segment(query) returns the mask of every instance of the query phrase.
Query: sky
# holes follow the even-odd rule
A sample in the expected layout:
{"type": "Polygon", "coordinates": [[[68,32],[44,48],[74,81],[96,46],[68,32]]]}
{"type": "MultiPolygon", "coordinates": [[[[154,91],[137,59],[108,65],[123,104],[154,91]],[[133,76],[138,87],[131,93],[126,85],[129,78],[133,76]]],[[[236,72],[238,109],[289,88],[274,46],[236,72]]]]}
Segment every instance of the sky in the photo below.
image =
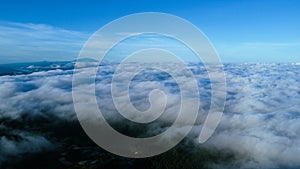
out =
{"type": "Polygon", "coordinates": [[[205,33],[215,47],[223,62],[300,62],[300,13],[299,9],[300,5],[300,1],[295,0],[283,1],[253,0],[249,1],[237,0],[220,1],[222,0],[202,1],[141,0],[123,1],[112,0],[108,1],[89,1],[31,0],[25,1],[17,0],[1,1],[0,10],[0,64],[5,63],[39,61],[72,60],[76,58],[80,50],[85,42],[93,33],[106,24],[120,17],[134,13],[145,12],[161,12],[176,15],[189,21],[195,25],[205,33]]]}

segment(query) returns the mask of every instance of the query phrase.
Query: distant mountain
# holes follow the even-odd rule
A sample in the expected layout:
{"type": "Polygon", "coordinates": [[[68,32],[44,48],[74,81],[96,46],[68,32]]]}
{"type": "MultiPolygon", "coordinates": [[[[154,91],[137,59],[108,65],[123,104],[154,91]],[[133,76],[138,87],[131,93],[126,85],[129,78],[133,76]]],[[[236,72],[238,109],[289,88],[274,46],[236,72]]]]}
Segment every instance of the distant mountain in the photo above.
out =
{"type": "Polygon", "coordinates": [[[12,75],[27,74],[40,71],[45,71],[58,69],[65,70],[69,70],[73,69],[76,62],[83,63],[84,67],[95,66],[95,65],[98,61],[94,59],[90,58],[81,58],[81,59],[69,61],[50,61],[32,62],[16,63],[4,64],[0,64],[0,76],[7,75],[12,75]]]}
{"type": "Polygon", "coordinates": [[[0,67],[0,76],[5,75],[13,75],[15,71],[16,73],[17,71],[17,70],[7,67],[0,67]]]}
{"type": "Polygon", "coordinates": [[[97,60],[90,58],[83,58],[79,59],[73,61],[75,62],[99,62],[97,60]]]}
{"type": "Polygon", "coordinates": [[[74,62],[70,61],[61,61],[53,62],[43,61],[41,62],[34,62],[18,63],[4,64],[0,65],[0,76],[7,75],[12,75],[27,74],[40,71],[45,71],[59,69],[66,70],[73,69],[74,67],[74,62]]]}

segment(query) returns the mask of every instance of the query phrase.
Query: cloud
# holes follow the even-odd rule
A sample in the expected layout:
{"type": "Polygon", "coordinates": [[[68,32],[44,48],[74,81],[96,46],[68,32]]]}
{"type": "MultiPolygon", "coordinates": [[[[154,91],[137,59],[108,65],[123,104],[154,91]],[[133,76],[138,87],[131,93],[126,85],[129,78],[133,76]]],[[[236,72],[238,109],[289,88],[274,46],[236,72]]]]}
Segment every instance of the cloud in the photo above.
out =
{"type": "MultiPolygon", "coordinates": [[[[25,23],[21,23],[4,21],[0,21],[0,63],[11,63],[29,61],[63,61],[76,59],[81,49],[92,34],[91,33],[69,30],[44,24],[25,23]]],[[[162,48],[170,50],[186,59],[199,60],[199,58],[180,42],[174,39],[154,34],[148,34],[150,33],[139,36],[132,36],[122,41],[111,50],[109,57],[117,61],[120,59],[119,55],[126,55],[134,51],[147,48],[162,48]]],[[[109,49],[122,34],[120,34],[115,34],[109,37],[110,39],[103,35],[92,35],[97,40],[90,40],[88,48],[90,48],[81,54],[85,57],[99,57],[94,55],[95,53],[104,52],[109,49]]]]}
{"type": "Polygon", "coordinates": [[[0,167],[2,162],[7,162],[8,160],[12,160],[17,156],[21,154],[30,153],[36,153],[50,150],[54,148],[56,146],[49,141],[45,138],[45,137],[37,135],[33,135],[29,133],[22,132],[20,133],[16,133],[13,138],[9,138],[9,137],[5,136],[1,136],[0,141],[1,154],[0,157],[0,167]],[[15,139],[14,138],[17,138],[17,140],[15,139]]]}
{"type": "MultiPolygon", "coordinates": [[[[211,152],[228,152],[234,155],[234,160],[230,160],[225,163],[214,161],[209,161],[211,168],[262,168],[299,167],[300,163],[299,155],[300,151],[300,86],[299,74],[300,64],[225,64],[228,93],[224,114],[220,124],[213,136],[204,144],[199,145],[198,136],[210,104],[210,82],[202,64],[192,64],[188,67],[193,71],[199,85],[201,102],[199,117],[192,131],[188,136],[187,140],[193,142],[192,149],[190,150],[190,145],[184,144],[180,145],[190,151],[200,151],[205,149],[211,152]]],[[[1,131],[5,131],[5,135],[0,137],[0,145],[7,147],[0,154],[2,161],[9,155],[16,155],[28,152],[44,151],[45,146],[55,144],[46,133],[34,133],[25,126],[40,126],[40,119],[48,119],[47,123],[55,125],[61,120],[72,122],[77,121],[73,106],[72,93],[72,70],[56,70],[36,72],[28,75],[6,76],[0,76],[0,117],[1,131]],[[16,127],[10,124],[9,121],[19,121],[22,127],[16,127]],[[20,136],[22,141],[13,140],[11,134],[20,136]],[[35,147],[29,148],[33,143],[35,147]]],[[[177,116],[180,104],[179,87],[174,80],[167,74],[154,70],[143,71],[136,75],[130,85],[130,100],[137,109],[143,111],[150,107],[148,97],[150,90],[158,88],[166,93],[168,100],[165,113],[156,121],[140,126],[125,119],[116,111],[111,96],[111,79],[117,64],[103,64],[98,70],[96,81],[96,93],[99,107],[113,127],[124,133],[134,136],[151,136],[165,131],[172,123],[177,116]]],[[[80,101],[89,104],[91,97],[84,95],[84,89],[91,89],[92,85],[88,81],[77,88],[82,89],[82,96],[80,101]]],[[[126,79],[130,75],[125,71],[134,71],[138,63],[133,63],[120,74],[121,79],[126,79]]],[[[90,76],[92,68],[82,68],[77,72],[90,76]]],[[[166,70],[177,70],[173,63],[163,63],[166,70]]],[[[185,124],[174,129],[174,136],[190,124],[185,124]]],[[[126,98],[121,91],[118,96],[121,100],[126,98]]],[[[85,107],[85,111],[89,111],[90,107],[85,107]]],[[[126,110],[126,104],[122,107],[126,110]]],[[[189,85],[188,81],[185,85],[189,85]]]]}
{"type": "Polygon", "coordinates": [[[0,130],[1,134],[0,139],[0,164],[10,164],[12,160],[22,158],[21,154],[29,154],[42,152],[52,150],[58,146],[56,141],[52,138],[49,138],[49,133],[62,121],[75,121],[76,119],[73,109],[71,94],[71,70],[56,70],[52,71],[47,71],[36,72],[28,75],[8,76],[0,76],[0,101],[0,130]]]}
{"type": "Polygon", "coordinates": [[[236,158],[240,158],[239,165],[245,168],[276,168],[284,166],[289,167],[294,167],[300,165],[298,156],[299,152],[300,137],[298,136],[300,127],[299,119],[300,101],[300,82],[296,77],[300,67],[294,64],[232,64],[226,66],[228,89],[228,99],[223,118],[217,132],[207,144],[211,146],[224,151],[229,150],[236,154],[236,158]]]}
{"type": "Polygon", "coordinates": [[[0,21],[0,48],[1,52],[0,57],[0,63],[15,62],[31,61],[52,60],[71,60],[75,58],[80,50],[82,46],[87,39],[89,34],[82,32],[68,30],[43,24],[21,23],[12,22],[8,22],[0,21]]]}

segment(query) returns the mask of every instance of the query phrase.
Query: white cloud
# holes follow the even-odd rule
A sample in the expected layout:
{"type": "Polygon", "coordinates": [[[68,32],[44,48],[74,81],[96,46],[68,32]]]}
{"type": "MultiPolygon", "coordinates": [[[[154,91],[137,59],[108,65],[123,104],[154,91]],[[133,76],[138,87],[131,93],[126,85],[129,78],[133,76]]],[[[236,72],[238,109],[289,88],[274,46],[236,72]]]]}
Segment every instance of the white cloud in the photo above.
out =
{"type": "Polygon", "coordinates": [[[29,61],[54,60],[70,60],[76,58],[82,46],[87,39],[90,34],[54,27],[49,25],[41,24],[23,23],[7,22],[1,21],[0,24],[0,63],[13,62],[24,62],[24,60],[29,61]]]}
{"type": "MultiPolygon", "coordinates": [[[[192,151],[201,151],[201,147],[213,151],[229,152],[234,155],[235,161],[230,161],[226,164],[218,163],[210,165],[217,167],[238,168],[265,168],[300,167],[300,160],[299,156],[300,150],[300,95],[299,64],[225,64],[228,87],[228,95],[224,115],[216,132],[204,145],[198,145],[198,135],[210,101],[210,84],[201,65],[190,66],[198,79],[201,95],[201,104],[199,118],[194,129],[187,139],[196,142],[192,151]]],[[[71,93],[71,78],[72,71],[53,70],[46,72],[38,72],[27,75],[5,76],[0,77],[0,118],[17,119],[26,114],[34,119],[41,116],[60,119],[77,120],[73,109],[71,93]]],[[[178,88],[169,77],[155,71],[151,72],[141,72],[131,84],[131,102],[142,111],[149,107],[148,96],[150,89],[157,88],[163,90],[169,97],[166,111],[158,121],[145,128],[147,134],[153,135],[159,133],[169,126],[177,115],[179,103],[178,88]]],[[[115,65],[105,65],[100,67],[97,78],[96,89],[99,106],[109,121],[120,127],[126,124],[121,117],[116,115],[117,113],[110,96],[110,82],[115,65]]],[[[31,143],[15,143],[2,136],[2,144],[11,145],[11,150],[6,148],[6,152],[13,152],[17,146],[25,147],[31,143]]],[[[89,77],[91,69],[85,67],[78,73],[84,73],[89,77]]],[[[34,138],[38,137],[39,143],[47,143],[41,136],[33,135],[34,138]]],[[[82,102],[89,103],[89,97],[82,95],[82,102]]],[[[166,69],[175,69],[171,64],[164,63],[166,69]]],[[[90,82],[86,82],[82,88],[91,88],[90,82]]],[[[133,65],[126,70],[132,72],[137,65],[133,65]]],[[[120,98],[126,98],[120,91],[120,98]]],[[[182,127],[173,132],[181,132],[182,127]]],[[[122,79],[129,75],[124,73],[122,79]]],[[[86,107],[87,112],[90,107],[86,107]]]]}

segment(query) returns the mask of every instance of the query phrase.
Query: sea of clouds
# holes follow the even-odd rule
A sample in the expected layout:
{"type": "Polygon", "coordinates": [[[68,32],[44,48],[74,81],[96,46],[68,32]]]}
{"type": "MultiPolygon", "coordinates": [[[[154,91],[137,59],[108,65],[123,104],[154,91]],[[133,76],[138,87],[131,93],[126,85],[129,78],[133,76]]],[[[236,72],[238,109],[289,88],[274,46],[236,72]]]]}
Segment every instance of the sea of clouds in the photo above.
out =
{"type": "MultiPolygon", "coordinates": [[[[227,83],[227,98],[224,113],[219,126],[213,135],[206,143],[199,145],[198,136],[210,105],[210,81],[202,64],[192,64],[188,67],[193,73],[199,85],[201,102],[199,116],[193,129],[187,138],[195,145],[193,151],[202,148],[227,152],[234,154],[234,159],[225,165],[218,163],[210,165],[214,168],[295,168],[300,166],[300,64],[296,63],[280,64],[247,64],[224,64],[227,83]]],[[[56,124],[61,120],[66,121],[77,121],[72,98],[72,78],[73,70],[57,70],[35,72],[27,75],[5,76],[0,76],[0,134],[0,160],[0,164],[26,153],[33,153],[53,150],[57,145],[57,141],[53,141],[47,133],[39,132],[39,121],[56,124]],[[33,132],[32,127],[38,128],[33,132]]],[[[137,74],[130,85],[130,100],[136,108],[143,111],[149,108],[148,93],[154,89],[160,89],[168,95],[168,101],[165,113],[155,122],[150,123],[140,135],[145,136],[154,135],[162,132],[171,125],[178,113],[180,102],[179,87],[169,74],[154,70],[149,71],[143,71],[137,74]]],[[[95,89],[99,107],[107,119],[115,128],[122,128],[124,121],[133,126],[137,126],[127,121],[117,113],[111,98],[111,79],[117,64],[103,64],[98,70],[95,89]]],[[[174,70],[174,65],[164,62],[166,68],[174,70]]],[[[91,69],[87,67],[78,72],[88,74],[91,69]]],[[[128,71],[135,68],[137,63],[133,63],[128,71]]],[[[127,74],[123,72],[123,76],[125,79],[127,74]]],[[[84,85],[92,87],[88,82],[84,85]]],[[[119,97],[125,97],[120,93],[119,97]]]]}

